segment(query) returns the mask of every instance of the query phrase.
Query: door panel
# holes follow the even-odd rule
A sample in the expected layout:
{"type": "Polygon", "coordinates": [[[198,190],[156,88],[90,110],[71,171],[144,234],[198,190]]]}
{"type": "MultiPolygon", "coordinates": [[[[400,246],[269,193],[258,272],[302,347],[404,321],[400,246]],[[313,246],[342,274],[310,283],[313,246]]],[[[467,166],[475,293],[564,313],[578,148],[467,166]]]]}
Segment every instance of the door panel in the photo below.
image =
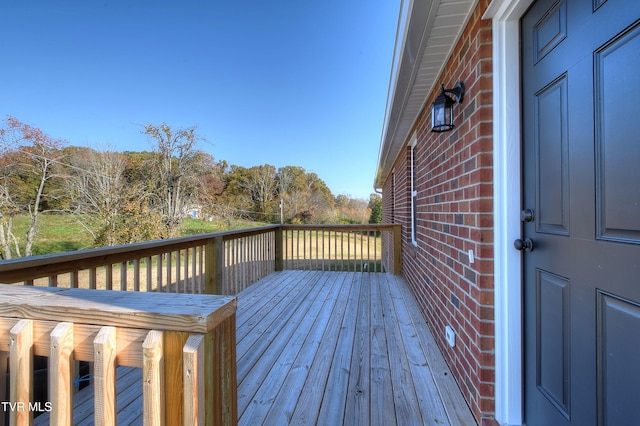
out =
{"type": "Polygon", "coordinates": [[[640,419],[640,406],[638,402],[638,389],[633,387],[621,386],[621,384],[640,382],[640,370],[637,366],[640,355],[640,325],[640,305],[603,292],[598,292],[598,369],[598,383],[599,419],[601,424],[619,425],[628,424],[629,419],[640,419]]]}
{"type": "Polygon", "coordinates": [[[640,186],[637,181],[640,155],[640,143],[628,144],[629,140],[637,140],[638,136],[637,114],[633,113],[633,108],[628,108],[628,102],[621,100],[621,93],[640,94],[640,81],[636,71],[640,69],[640,26],[635,26],[595,53],[595,65],[596,121],[599,125],[596,130],[596,150],[598,202],[599,236],[606,239],[618,240],[640,244],[640,186]]]}
{"type": "Polygon", "coordinates": [[[569,235],[568,152],[568,133],[567,76],[563,75],[535,95],[535,121],[534,125],[537,165],[536,174],[538,178],[536,185],[537,197],[534,211],[540,212],[539,218],[536,222],[537,232],[542,232],[563,235],[569,235]]]}
{"type": "Polygon", "coordinates": [[[538,332],[536,338],[536,367],[537,373],[536,384],[538,389],[565,417],[569,418],[569,395],[571,381],[569,366],[569,341],[567,337],[570,333],[569,302],[569,280],[545,271],[538,270],[536,287],[537,293],[537,323],[536,328],[538,332]]]}
{"type": "Polygon", "coordinates": [[[640,0],[537,0],[522,19],[522,102],[523,208],[534,210],[533,221],[523,223],[523,238],[533,239],[533,251],[523,253],[525,376],[525,416],[527,425],[617,425],[621,419],[640,419],[640,230],[640,108],[637,101],[640,96],[640,0]]]}

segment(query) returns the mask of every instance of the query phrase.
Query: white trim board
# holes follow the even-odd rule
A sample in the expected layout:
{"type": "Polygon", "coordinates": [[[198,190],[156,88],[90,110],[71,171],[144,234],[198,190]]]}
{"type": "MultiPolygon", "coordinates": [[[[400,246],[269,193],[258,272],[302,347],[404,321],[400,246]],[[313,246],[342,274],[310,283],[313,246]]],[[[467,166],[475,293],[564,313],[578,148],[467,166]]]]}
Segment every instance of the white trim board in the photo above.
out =
{"type": "Polygon", "coordinates": [[[513,249],[513,241],[521,236],[521,225],[519,217],[521,206],[521,152],[520,43],[520,19],[534,0],[493,0],[485,12],[484,19],[492,19],[493,43],[493,108],[494,220],[494,247],[495,359],[495,417],[501,425],[520,425],[523,421],[523,341],[522,326],[523,322],[522,297],[522,253],[513,249]]]}

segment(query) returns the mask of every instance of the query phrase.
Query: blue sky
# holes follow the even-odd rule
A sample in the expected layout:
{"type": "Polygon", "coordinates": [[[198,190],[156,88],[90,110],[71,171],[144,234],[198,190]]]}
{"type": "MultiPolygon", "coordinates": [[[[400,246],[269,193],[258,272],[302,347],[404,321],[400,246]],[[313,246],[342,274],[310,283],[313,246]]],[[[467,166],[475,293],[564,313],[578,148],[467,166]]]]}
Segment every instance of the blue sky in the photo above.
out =
{"type": "Polygon", "coordinates": [[[400,0],[220,0],[152,1],[142,0],[22,1],[14,0],[0,2],[0,117],[9,114],[71,144],[131,151],[151,150],[150,142],[140,133],[143,125],[165,122],[173,127],[198,126],[198,133],[209,141],[199,147],[218,159],[246,167],[267,163],[275,166],[296,165],[318,174],[334,193],[367,199],[372,192],[387,93],[400,0]]]}

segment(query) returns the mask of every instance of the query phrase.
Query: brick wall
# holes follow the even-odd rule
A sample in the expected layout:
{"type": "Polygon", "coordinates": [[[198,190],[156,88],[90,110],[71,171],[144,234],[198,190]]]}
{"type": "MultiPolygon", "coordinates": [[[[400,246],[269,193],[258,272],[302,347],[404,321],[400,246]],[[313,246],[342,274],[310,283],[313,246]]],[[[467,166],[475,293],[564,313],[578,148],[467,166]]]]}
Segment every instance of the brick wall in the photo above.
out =
{"type": "Polygon", "coordinates": [[[430,132],[430,106],[440,90],[434,90],[415,125],[417,144],[415,150],[417,198],[417,245],[411,244],[411,164],[409,147],[399,155],[393,169],[383,187],[383,221],[403,224],[403,271],[462,391],[479,423],[491,423],[494,413],[493,207],[492,189],[492,65],[491,22],[480,19],[490,1],[481,0],[438,81],[452,88],[461,79],[467,87],[463,104],[455,106],[455,130],[439,134],[430,132]],[[447,324],[456,332],[456,345],[453,349],[446,344],[444,331],[447,324]],[[473,263],[469,252],[473,252],[473,263]]]}

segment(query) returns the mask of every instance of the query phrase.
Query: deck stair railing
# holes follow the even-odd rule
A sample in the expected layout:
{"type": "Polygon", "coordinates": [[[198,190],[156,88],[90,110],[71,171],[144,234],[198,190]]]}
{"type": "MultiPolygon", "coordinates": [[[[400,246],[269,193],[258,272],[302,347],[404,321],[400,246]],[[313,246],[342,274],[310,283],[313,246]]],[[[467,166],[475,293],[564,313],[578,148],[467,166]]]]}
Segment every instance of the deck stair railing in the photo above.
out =
{"type": "Polygon", "coordinates": [[[400,225],[378,225],[275,225],[110,247],[0,261],[0,283],[21,283],[28,286],[99,289],[127,291],[233,295],[274,271],[288,269],[305,269],[401,273],[401,246],[400,225]]]}
{"type": "MultiPolygon", "coordinates": [[[[75,362],[81,361],[93,362],[94,425],[114,425],[118,416],[115,373],[117,365],[143,369],[140,386],[143,404],[143,423],[151,425],[190,425],[237,424],[237,409],[235,320],[236,300],[230,296],[147,294],[104,291],[0,285],[0,385],[4,394],[6,370],[8,363],[10,396],[2,395],[3,411],[10,414],[9,425],[32,425],[35,410],[43,410],[52,425],[74,424],[73,413],[75,362]],[[49,388],[48,401],[36,403],[33,397],[33,355],[49,357],[49,388]]],[[[139,422],[127,418],[124,422],[139,422]]]]}

